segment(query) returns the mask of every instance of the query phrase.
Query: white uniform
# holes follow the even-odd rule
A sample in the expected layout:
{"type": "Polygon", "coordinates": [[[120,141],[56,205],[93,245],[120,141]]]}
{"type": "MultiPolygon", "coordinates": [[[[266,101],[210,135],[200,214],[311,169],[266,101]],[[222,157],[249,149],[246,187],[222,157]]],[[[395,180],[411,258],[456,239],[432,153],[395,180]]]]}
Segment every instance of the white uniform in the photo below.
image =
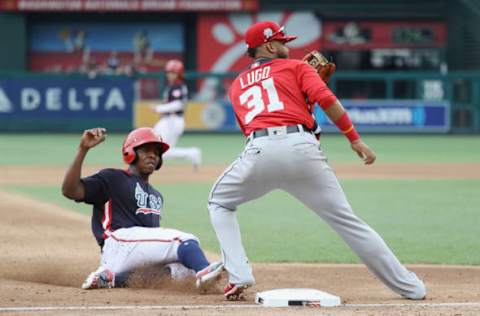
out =
{"type": "Polygon", "coordinates": [[[186,148],[176,147],[178,140],[184,131],[185,127],[184,113],[188,96],[188,91],[186,85],[182,83],[175,83],[175,84],[167,86],[164,93],[164,99],[166,103],[160,104],[155,107],[156,113],[161,113],[161,117],[154,127],[154,131],[163,138],[166,143],[170,145],[170,149],[163,155],[163,159],[176,159],[178,158],[190,160],[196,169],[201,163],[201,150],[197,147],[190,147],[186,148]]]}
{"type": "Polygon", "coordinates": [[[419,299],[425,296],[426,291],[423,283],[416,275],[405,268],[391,251],[380,236],[364,222],[355,215],[333,171],[328,164],[316,138],[310,133],[301,132],[286,134],[286,127],[272,128],[272,135],[250,140],[242,154],[230,165],[213,186],[209,200],[209,208],[211,219],[221,245],[225,266],[230,276],[230,283],[236,284],[253,285],[255,281],[242,242],[236,215],[236,206],[262,196],[276,189],[284,190],[301,201],[330,225],[356,253],[375,275],[394,291],[408,298],[419,299]],[[277,135],[273,134],[273,130],[277,130],[277,135]]]}
{"type": "Polygon", "coordinates": [[[170,270],[173,278],[178,279],[187,276],[194,276],[195,272],[178,263],[178,258],[177,251],[181,242],[187,240],[194,240],[199,241],[196,236],[174,229],[165,228],[139,227],[134,227],[118,229],[114,232],[109,233],[109,238],[106,239],[102,250],[101,261],[101,267],[106,268],[115,273],[120,273],[133,270],[137,268],[158,264],[169,264],[175,268],[170,270]]]}

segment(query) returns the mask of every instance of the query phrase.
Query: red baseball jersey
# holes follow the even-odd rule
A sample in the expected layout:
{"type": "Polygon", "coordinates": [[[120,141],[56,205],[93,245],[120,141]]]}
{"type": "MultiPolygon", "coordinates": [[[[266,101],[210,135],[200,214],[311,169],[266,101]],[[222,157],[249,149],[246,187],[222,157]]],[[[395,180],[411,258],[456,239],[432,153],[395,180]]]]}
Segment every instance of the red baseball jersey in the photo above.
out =
{"type": "Polygon", "coordinates": [[[326,108],[336,101],[336,97],[317,74],[314,68],[300,60],[286,59],[264,59],[253,64],[248,71],[241,73],[234,81],[229,91],[229,95],[238,122],[243,133],[247,136],[253,131],[269,127],[302,124],[310,128],[314,126],[313,109],[313,104],[318,103],[322,108],[326,108]]]}

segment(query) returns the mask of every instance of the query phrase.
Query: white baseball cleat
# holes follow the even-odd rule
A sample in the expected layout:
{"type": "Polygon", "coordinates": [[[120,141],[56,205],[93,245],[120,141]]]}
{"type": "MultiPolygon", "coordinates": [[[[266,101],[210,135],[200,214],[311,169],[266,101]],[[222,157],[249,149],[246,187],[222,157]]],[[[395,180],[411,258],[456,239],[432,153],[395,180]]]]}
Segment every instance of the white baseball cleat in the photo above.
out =
{"type": "Polygon", "coordinates": [[[90,274],[82,284],[82,289],[88,290],[89,289],[112,288],[115,286],[115,274],[107,268],[101,267],[90,274]]]}
{"type": "Polygon", "coordinates": [[[222,262],[214,262],[210,264],[210,265],[196,273],[196,287],[199,288],[203,288],[205,286],[218,278],[223,270],[224,266],[222,262]]]}

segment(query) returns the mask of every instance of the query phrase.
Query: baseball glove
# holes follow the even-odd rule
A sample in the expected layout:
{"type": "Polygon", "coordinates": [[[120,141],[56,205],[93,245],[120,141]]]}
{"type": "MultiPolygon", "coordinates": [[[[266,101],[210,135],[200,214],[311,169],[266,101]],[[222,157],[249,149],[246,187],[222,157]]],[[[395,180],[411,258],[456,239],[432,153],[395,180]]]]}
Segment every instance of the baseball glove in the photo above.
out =
{"type": "Polygon", "coordinates": [[[329,83],[328,82],[330,78],[336,70],[336,65],[332,62],[328,61],[324,55],[318,51],[311,51],[301,59],[308,64],[315,68],[318,74],[325,83],[329,83]]]}

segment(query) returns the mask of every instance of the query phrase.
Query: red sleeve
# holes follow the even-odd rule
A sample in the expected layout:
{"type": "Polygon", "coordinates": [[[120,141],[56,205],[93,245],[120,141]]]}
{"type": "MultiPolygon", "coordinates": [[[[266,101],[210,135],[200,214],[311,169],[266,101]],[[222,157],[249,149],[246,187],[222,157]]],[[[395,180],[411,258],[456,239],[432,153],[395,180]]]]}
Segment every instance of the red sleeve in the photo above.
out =
{"type": "Polygon", "coordinates": [[[303,93],[305,93],[311,103],[318,103],[322,109],[326,109],[337,100],[336,96],[333,93],[327,86],[317,73],[314,68],[304,62],[300,62],[297,66],[297,82],[303,93]]]}
{"type": "MultiPolygon", "coordinates": [[[[232,93],[234,88],[236,88],[235,83],[236,85],[236,80],[235,80],[230,87],[228,91],[228,96],[229,100],[232,105],[232,107],[236,107],[234,105],[234,101],[232,97],[233,93],[232,93]]],[[[238,125],[245,136],[245,128],[242,124],[242,122],[238,116],[237,111],[234,110],[235,117],[238,124],[238,125]]]]}

